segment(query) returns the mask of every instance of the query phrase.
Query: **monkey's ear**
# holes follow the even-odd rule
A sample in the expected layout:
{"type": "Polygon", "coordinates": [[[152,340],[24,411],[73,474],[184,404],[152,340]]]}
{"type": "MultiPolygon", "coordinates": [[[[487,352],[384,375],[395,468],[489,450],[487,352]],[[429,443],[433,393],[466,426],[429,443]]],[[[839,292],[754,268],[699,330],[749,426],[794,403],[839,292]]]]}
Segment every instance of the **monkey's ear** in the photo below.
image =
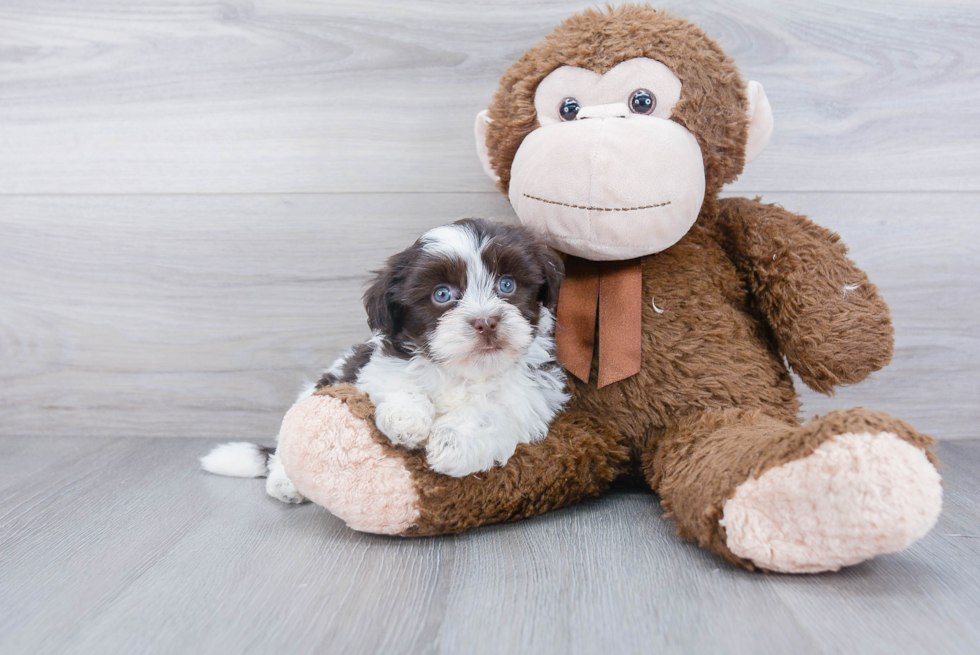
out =
{"type": "Polygon", "coordinates": [[[753,161],[766,148],[772,135],[774,124],[771,107],[761,83],[754,81],[750,81],[746,88],[749,104],[747,113],[749,119],[747,141],[745,151],[745,163],[753,161]]]}
{"type": "Polygon", "coordinates": [[[499,182],[500,178],[494,171],[491,165],[488,148],[486,140],[487,134],[487,128],[493,119],[489,118],[487,110],[485,109],[477,114],[475,125],[475,133],[477,153],[481,162],[484,172],[495,182],[499,182]]]}

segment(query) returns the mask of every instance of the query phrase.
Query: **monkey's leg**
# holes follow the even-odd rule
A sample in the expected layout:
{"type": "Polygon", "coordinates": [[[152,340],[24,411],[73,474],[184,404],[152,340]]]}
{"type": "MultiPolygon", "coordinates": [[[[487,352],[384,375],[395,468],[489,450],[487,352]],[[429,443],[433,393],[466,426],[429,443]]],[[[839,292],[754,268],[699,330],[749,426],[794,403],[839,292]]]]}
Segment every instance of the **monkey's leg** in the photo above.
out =
{"type": "Polygon", "coordinates": [[[601,492],[626,468],[630,454],[622,439],[606,429],[594,417],[568,412],[557,416],[544,442],[520,445],[505,466],[458,478],[433,473],[426,464],[424,451],[413,452],[391,444],[375,427],[371,402],[349,385],[327,388],[296,404],[284,417],[278,451],[289,476],[301,494],[328,509],[357,531],[410,536],[453,533],[488,523],[510,521],[556,509],[601,492]]]}
{"type": "Polygon", "coordinates": [[[882,413],[860,408],[826,414],[803,426],[781,422],[761,413],[732,409],[702,414],[683,421],[650,447],[644,458],[645,474],[677,525],[679,535],[695,541],[739,565],[795,573],[835,570],[864,561],[880,554],[902,550],[926,534],[938,518],[942,500],[941,481],[929,448],[933,440],[901,421],[882,413]]]}

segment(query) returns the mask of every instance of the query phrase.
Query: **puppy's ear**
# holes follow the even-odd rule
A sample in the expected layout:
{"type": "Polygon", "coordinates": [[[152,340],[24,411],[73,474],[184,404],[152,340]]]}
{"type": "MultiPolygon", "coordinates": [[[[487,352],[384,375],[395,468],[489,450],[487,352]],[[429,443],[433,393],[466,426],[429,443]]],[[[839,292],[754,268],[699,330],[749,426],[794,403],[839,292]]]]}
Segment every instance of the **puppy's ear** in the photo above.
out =
{"type": "Polygon", "coordinates": [[[540,249],[540,256],[544,266],[545,281],[539,292],[539,302],[551,311],[555,311],[558,301],[560,287],[564,272],[564,262],[558,253],[549,247],[542,245],[540,249]]]}
{"type": "Polygon", "coordinates": [[[384,268],[376,272],[375,278],[363,297],[363,302],[368,318],[369,327],[374,332],[379,333],[391,341],[401,330],[404,309],[398,301],[403,280],[405,267],[409,258],[407,251],[390,257],[386,262],[384,268]]]}

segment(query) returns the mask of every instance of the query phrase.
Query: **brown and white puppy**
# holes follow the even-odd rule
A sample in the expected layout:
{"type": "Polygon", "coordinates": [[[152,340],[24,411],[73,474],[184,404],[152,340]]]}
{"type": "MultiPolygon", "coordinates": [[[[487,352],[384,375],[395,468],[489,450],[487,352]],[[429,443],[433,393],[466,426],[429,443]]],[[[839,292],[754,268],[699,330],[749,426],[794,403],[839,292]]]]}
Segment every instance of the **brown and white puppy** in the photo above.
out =
{"type": "MultiPolygon", "coordinates": [[[[373,400],[377,427],[394,443],[410,449],[425,448],[429,466],[438,473],[459,477],[506,463],[519,444],[544,439],[551,419],[567,401],[564,373],[553,357],[554,314],[563,268],[561,258],[528,230],[477,219],[466,219],[428,231],[406,250],[390,258],[363,298],[374,337],[339,358],[301,399],[319,388],[350,382],[373,400]]],[[[251,444],[228,444],[217,449],[202,462],[207,470],[228,474],[222,460],[242,461],[242,469],[262,472],[267,454],[251,444]]],[[[274,453],[268,456],[268,493],[287,502],[301,501],[274,453]]]]}

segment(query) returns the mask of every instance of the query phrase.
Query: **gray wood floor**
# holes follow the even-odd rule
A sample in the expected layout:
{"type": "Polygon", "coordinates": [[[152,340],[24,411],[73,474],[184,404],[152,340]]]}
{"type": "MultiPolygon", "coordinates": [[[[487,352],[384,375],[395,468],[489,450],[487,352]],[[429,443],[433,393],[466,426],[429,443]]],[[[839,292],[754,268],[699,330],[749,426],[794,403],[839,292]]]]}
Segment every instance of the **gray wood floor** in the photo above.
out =
{"type": "Polygon", "coordinates": [[[979,441],[944,442],[945,510],[936,529],[911,549],[836,573],[813,576],[766,575],[734,569],[707,552],[677,539],[652,494],[623,490],[569,509],[513,524],[485,528],[459,536],[407,540],[354,533],[320,507],[284,505],[265,496],[260,481],[223,478],[196,471],[193,460],[214,442],[202,439],[37,437],[0,439],[0,651],[5,653],[574,653],[975,653],[980,636],[979,441]]]}
{"type": "Polygon", "coordinates": [[[480,169],[472,141],[472,118],[488,101],[504,68],[563,18],[595,2],[536,0],[161,1],[4,0],[0,5],[0,453],[0,653],[271,652],[976,652],[980,647],[978,530],[980,423],[980,21],[975,0],[665,2],[661,5],[700,23],[736,60],[746,77],[763,82],[774,109],[776,131],[769,148],[726,193],[762,197],[838,231],[889,301],[897,327],[895,362],[871,380],[827,398],[803,390],[806,414],[859,404],[892,412],[942,440],[947,507],[938,528],[913,549],[833,575],[789,577],[745,574],[676,539],[652,496],[625,491],[538,519],[449,538],[403,541],[358,535],[316,507],[286,508],[263,496],[260,483],[205,476],[194,458],[225,438],[269,440],[302,383],[367,331],[359,298],[369,271],[428,227],[466,216],[515,217],[480,169]]]}

